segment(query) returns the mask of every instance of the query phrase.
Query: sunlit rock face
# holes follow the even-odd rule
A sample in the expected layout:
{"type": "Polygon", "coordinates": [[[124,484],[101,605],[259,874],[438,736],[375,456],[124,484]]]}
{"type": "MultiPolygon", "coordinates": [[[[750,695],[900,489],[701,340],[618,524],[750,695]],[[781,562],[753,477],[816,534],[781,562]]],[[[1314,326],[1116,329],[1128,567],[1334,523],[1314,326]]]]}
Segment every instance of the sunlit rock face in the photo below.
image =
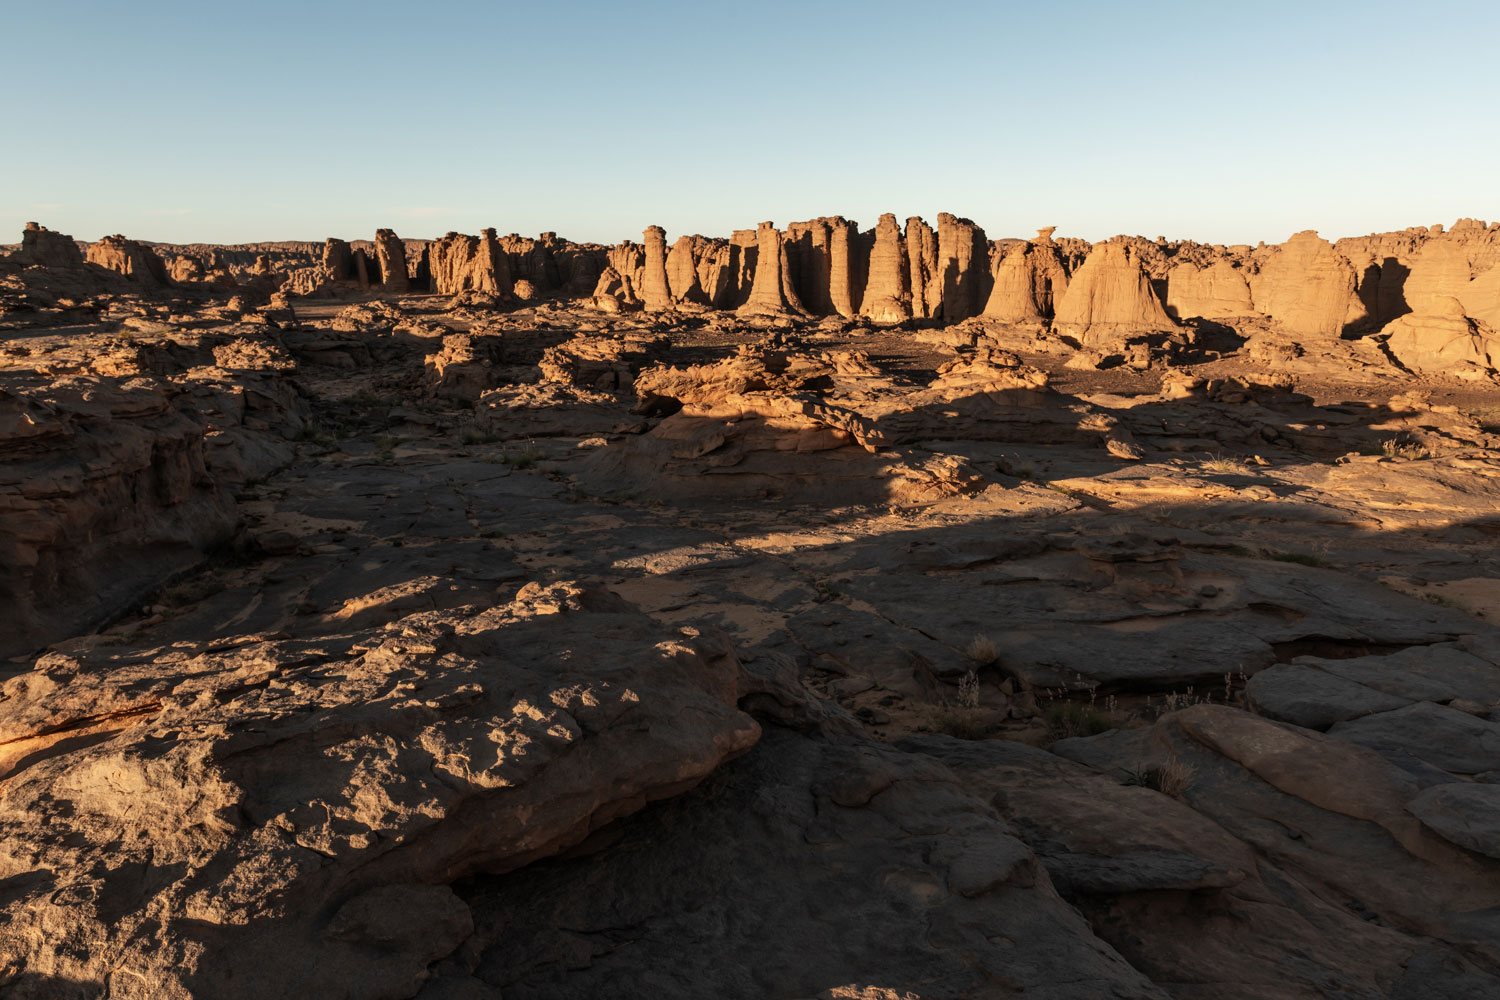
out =
{"type": "Polygon", "coordinates": [[[1481,222],[1255,249],[1149,239],[987,238],[978,225],[946,212],[937,221],[820,217],[716,237],[646,228],[641,243],[579,244],[548,233],[206,247],[133,244],[171,267],[164,283],[123,237],[87,247],[35,226],[0,268],[0,995],[15,996],[460,998],[655,997],[1051,997],[1488,996],[1500,989],[1500,959],[1484,915],[1500,908],[1500,714],[1500,476],[1495,294],[1500,229],[1481,222]]]}

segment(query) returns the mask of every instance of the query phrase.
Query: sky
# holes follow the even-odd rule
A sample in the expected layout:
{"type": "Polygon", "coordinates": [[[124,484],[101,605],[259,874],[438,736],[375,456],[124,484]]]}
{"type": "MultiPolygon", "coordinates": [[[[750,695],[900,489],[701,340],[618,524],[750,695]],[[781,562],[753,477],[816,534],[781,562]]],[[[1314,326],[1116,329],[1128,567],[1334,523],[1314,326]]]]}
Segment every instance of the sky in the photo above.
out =
{"type": "Polygon", "coordinates": [[[0,242],[14,242],[29,219],[87,241],[115,232],[164,243],[368,238],[378,226],[415,238],[486,228],[614,244],[658,223],[674,238],[840,214],[870,229],[883,211],[935,220],[941,210],[976,220],[991,238],[1027,236],[1043,225],[1092,241],[1123,233],[1223,243],[1278,242],[1307,227],[1332,238],[1475,217],[1500,220],[1500,3],[1495,0],[1195,0],[1191,2],[844,0],[658,2],[262,1],[252,4],[165,1],[0,0],[0,27],[10,82],[0,154],[0,242]]]}

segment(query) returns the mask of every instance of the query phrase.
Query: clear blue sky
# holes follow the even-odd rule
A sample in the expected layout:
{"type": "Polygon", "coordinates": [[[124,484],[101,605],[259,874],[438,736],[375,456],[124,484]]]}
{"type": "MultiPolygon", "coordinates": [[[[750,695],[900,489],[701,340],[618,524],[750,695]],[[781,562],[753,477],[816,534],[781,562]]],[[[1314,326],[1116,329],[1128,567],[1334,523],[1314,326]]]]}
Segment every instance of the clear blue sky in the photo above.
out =
{"type": "Polygon", "coordinates": [[[13,242],[29,218],[86,240],[116,231],[162,242],[366,238],[380,225],[413,237],[484,228],[616,243],[658,223],[673,237],[840,213],[870,228],[880,213],[969,215],[996,238],[1055,224],[1062,234],[1098,239],[1120,232],[1220,242],[1278,241],[1304,227],[1331,237],[1472,217],[1500,219],[1500,0],[1252,0],[1013,2],[754,0],[679,2],[289,2],[0,0],[8,83],[0,173],[0,242],[13,242]]]}

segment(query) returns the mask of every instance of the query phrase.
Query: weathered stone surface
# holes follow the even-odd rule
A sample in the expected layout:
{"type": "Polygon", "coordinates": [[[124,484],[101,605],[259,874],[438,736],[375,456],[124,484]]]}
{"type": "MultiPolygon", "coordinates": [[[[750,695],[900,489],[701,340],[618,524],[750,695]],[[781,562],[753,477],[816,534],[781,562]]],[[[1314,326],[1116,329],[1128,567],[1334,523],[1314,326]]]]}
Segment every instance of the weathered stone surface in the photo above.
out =
{"type": "Polygon", "coordinates": [[[1433,766],[1454,774],[1470,775],[1500,770],[1500,726],[1452,708],[1427,702],[1418,702],[1409,706],[1340,723],[1329,730],[1329,735],[1386,753],[1409,754],[1433,766]]]}
{"type": "Polygon", "coordinates": [[[437,611],[323,642],[249,641],[229,649],[125,650],[53,655],[8,684],[0,726],[5,731],[4,876],[22,878],[0,933],[6,954],[33,976],[98,984],[104,967],[158,996],[245,995],[244,982],[261,995],[409,996],[427,976],[427,965],[459,945],[470,926],[465,906],[438,886],[468,873],[508,871],[582,840],[590,831],[663,796],[679,793],[757,741],[760,726],[734,708],[740,681],[732,654],[702,652],[661,632],[617,597],[578,586],[529,584],[513,600],[457,618],[437,611]],[[71,947],[46,930],[64,917],[69,922],[71,947]],[[554,641],[560,621],[569,622],[569,644],[554,641]]]}
{"type": "Polygon", "coordinates": [[[660,226],[650,226],[644,232],[644,273],[640,293],[644,309],[649,312],[664,311],[672,308],[674,299],[667,281],[665,232],[660,226]]]}
{"type": "Polygon", "coordinates": [[[1164,310],[1134,249],[1128,242],[1118,239],[1096,245],[1081,268],[1073,275],[1056,309],[1055,327],[1062,333],[1078,338],[1085,347],[1116,348],[1132,336],[1174,329],[1176,325],[1164,310]]]}
{"type": "Polygon", "coordinates": [[[376,257],[379,269],[381,287],[385,291],[395,293],[403,293],[409,290],[410,286],[407,264],[406,248],[404,243],[391,229],[381,229],[376,231],[374,244],[376,257]]]}
{"type": "Polygon", "coordinates": [[[938,242],[935,232],[921,218],[916,216],[907,218],[904,239],[908,265],[908,286],[911,297],[911,316],[918,318],[930,318],[939,315],[942,291],[942,274],[938,265],[938,242]]]}
{"type": "Polygon", "coordinates": [[[875,242],[870,258],[868,281],[863,291],[859,313],[877,323],[899,323],[913,316],[914,299],[909,274],[910,265],[900,228],[893,214],[888,213],[881,216],[875,230],[875,242]]]}
{"type": "Polygon", "coordinates": [[[1314,231],[1308,230],[1295,235],[1277,249],[1249,279],[1255,308],[1292,333],[1313,338],[1335,338],[1364,321],[1368,313],[1355,292],[1356,280],[1352,264],[1314,231]]]}
{"type": "Polygon", "coordinates": [[[1187,261],[1172,268],[1168,276],[1165,308],[1168,315],[1179,320],[1195,317],[1214,319],[1243,317],[1255,314],[1256,310],[1252,302],[1249,285],[1243,272],[1228,261],[1220,260],[1206,267],[1187,261]]]}
{"type": "Polygon", "coordinates": [[[712,296],[706,292],[700,280],[694,252],[696,238],[682,235],[673,245],[666,259],[666,269],[669,289],[672,301],[678,306],[688,306],[703,307],[711,304],[712,296]]]}
{"type": "Polygon", "coordinates": [[[86,257],[89,262],[124,275],[139,284],[149,287],[164,287],[170,283],[164,263],[152,248],[116,233],[88,246],[86,257]]]}
{"type": "Polygon", "coordinates": [[[35,222],[28,222],[23,230],[21,247],[12,259],[22,266],[37,266],[64,269],[81,269],[85,258],[72,237],[51,231],[35,222]]]}
{"type": "Polygon", "coordinates": [[[1247,682],[1246,690],[1253,706],[1263,715],[1309,729],[1325,730],[1336,723],[1374,713],[1392,710],[1410,704],[1409,700],[1380,692],[1307,665],[1277,665],[1258,673],[1247,682]]]}
{"type": "Polygon", "coordinates": [[[1428,827],[1454,843],[1492,858],[1500,859],[1500,785],[1454,782],[1431,787],[1418,794],[1407,806],[1408,810],[1428,827]]]}
{"type": "Polygon", "coordinates": [[[1067,273],[1050,235],[1043,239],[1040,233],[1038,240],[1016,245],[1002,257],[994,272],[993,286],[983,312],[984,317],[1008,324],[1039,325],[1054,315],[1056,304],[1065,294],[1069,281],[1067,273]]]}
{"type": "Polygon", "coordinates": [[[771,222],[761,222],[756,233],[756,259],[753,282],[748,299],[736,311],[741,315],[761,315],[778,316],[805,312],[793,286],[788,272],[785,248],[780,233],[771,222]]]}
{"type": "Polygon", "coordinates": [[[941,290],[940,307],[936,313],[944,322],[953,323],[980,314],[984,309],[990,294],[990,276],[988,246],[984,231],[970,220],[956,217],[949,213],[940,213],[938,220],[938,257],[937,264],[941,290]]]}
{"type": "Polygon", "coordinates": [[[449,233],[429,246],[429,264],[433,292],[452,296],[471,290],[508,300],[513,284],[508,259],[500,248],[495,230],[489,227],[478,237],[449,233]]]}
{"type": "Polygon", "coordinates": [[[1466,316],[1462,305],[1456,298],[1429,296],[1425,298],[1424,311],[1406,314],[1394,320],[1380,331],[1391,354],[1406,369],[1421,374],[1446,374],[1472,378],[1485,378],[1500,365],[1500,342],[1491,329],[1466,316]]]}

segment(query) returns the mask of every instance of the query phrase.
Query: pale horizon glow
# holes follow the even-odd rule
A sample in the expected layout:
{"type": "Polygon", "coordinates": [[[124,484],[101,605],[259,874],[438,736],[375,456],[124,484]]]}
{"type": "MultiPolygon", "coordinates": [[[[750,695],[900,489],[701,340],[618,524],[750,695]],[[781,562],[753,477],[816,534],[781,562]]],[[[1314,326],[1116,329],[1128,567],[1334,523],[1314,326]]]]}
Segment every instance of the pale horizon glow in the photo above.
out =
{"type": "Polygon", "coordinates": [[[1121,233],[1223,244],[1277,242],[1308,228],[1330,239],[1473,218],[1500,220],[1500,83],[1493,69],[1500,7],[1491,0],[1209,3],[1084,0],[1067,4],[850,2],[660,3],[363,2],[223,4],[0,0],[18,98],[8,109],[12,150],[0,164],[0,243],[14,243],[28,220],[88,241],[116,232],[152,242],[233,244],[279,240],[368,239],[381,226],[413,239],[484,229],[613,244],[661,224],[671,239],[842,214],[869,230],[884,211],[934,221],[943,210],[976,220],[992,239],[1029,236],[1042,226],[1094,241],[1121,233]]]}

